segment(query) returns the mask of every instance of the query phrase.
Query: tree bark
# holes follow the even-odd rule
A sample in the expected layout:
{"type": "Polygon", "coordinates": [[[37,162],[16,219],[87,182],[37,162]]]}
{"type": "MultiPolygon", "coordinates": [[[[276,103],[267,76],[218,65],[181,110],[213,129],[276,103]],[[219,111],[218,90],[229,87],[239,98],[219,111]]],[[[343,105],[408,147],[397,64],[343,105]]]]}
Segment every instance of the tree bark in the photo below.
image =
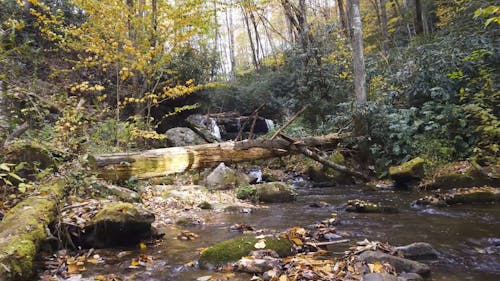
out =
{"type": "Polygon", "coordinates": [[[415,34],[422,34],[424,29],[423,27],[422,14],[422,4],[421,0],[415,0],[415,12],[416,10],[415,17],[415,34]]]}
{"type": "MultiPolygon", "coordinates": [[[[277,157],[291,154],[295,154],[301,151],[293,149],[288,141],[281,139],[273,140],[254,140],[248,141],[215,143],[182,147],[174,147],[144,151],[142,152],[122,153],[98,155],[89,157],[89,161],[94,170],[98,173],[99,177],[110,180],[119,180],[124,181],[133,176],[142,179],[163,176],[170,174],[184,172],[189,170],[216,166],[221,162],[240,162],[277,157]]],[[[334,147],[344,138],[349,135],[330,134],[324,136],[304,138],[299,140],[303,145],[310,147],[316,147],[329,148],[334,147]]]]}
{"type": "Polygon", "coordinates": [[[380,0],[381,18],[381,31],[382,51],[383,55],[386,56],[388,55],[388,36],[387,17],[386,4],[386,0],[380,0]]]}
{"type": "Polygon", "coordinates": [[[350,39],[350,34],[347,20],[344,9],[344,4],[343,0],[338,0],[339,19],[341,24],[341,28],[344,33],[346,37],[346,38],[350,39]]]}
{"type": "Polygon", "coordinates": [[[361,107],[366,104],[366,75],[364,58],[363,51],[363,43],[362,24],[361,20],[359,4],[359,0],[351,0],[351,5],[353,36],[352,40],[353,52],[354,83],[354,87],[356,98],[357,106],[361,107]]]}

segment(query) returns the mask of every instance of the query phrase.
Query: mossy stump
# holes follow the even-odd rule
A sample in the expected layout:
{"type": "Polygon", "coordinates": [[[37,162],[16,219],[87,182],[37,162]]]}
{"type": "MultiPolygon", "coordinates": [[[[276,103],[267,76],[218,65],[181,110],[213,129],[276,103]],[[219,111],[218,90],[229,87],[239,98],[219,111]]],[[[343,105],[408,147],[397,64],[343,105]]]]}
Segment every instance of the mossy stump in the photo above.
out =
{"type": "Polygon", "coordinates": [[[243,236],[235,238],[218,243],[210,247],[203,251],[199,260],[200,266],[205,268],[209,268],[231,262],[234,262],[245,256],[249,255],[252,251],[259,250],[255,246],[260,240],[264,241],[265,249],[268,249],[276,251],[280,257],[285,257],[293,254],[293,245],[289,240],[284,238],[268,237],[261,239],[254,237],[243,236]]]}
{"type": "Polygon", "coordinates": [[[33,260],[41,244],[48,238],[48,234],[46,230],[50,222],[54,220],[58,202],[62,199],[65,192],[66,186],[64,180],[56,180],[39,188],[42,195],[34,196],[28,198],[18,204],[7,213],[0,225],[0,281],[17,280],[32,280],[33,272],[33,260]]]}

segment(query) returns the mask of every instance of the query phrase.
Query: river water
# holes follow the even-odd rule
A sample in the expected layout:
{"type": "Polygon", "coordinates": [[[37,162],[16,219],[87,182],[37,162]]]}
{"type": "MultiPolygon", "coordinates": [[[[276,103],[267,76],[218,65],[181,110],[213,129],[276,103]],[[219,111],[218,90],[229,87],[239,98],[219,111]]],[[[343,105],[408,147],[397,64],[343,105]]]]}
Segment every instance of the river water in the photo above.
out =
{"type": "MultiPolygon", "coordinates": [[[[198,249],[241,234],[228,231],[228,227],[236,223],[247,223],[258,229],[284,230],[294,226],[305,226],[329,217],[332,212],[336,212],[341,220],[336,230],[350,239],[352,243],[363,240],[387,242],[392,245],[403,245],[419,241],[431,243],[440,253],[439,260],[428,262],[432,270],[432,280],[469,280],[496,281],[500,279],[500,208],[498,204],[488,204],[439,208],[411,208],[410,203],[424,194],[408,191],[370,191],[360,187],[300,188],[297,201],[292,203],[275,204],[256,210],[250,214],[230,213],[210,213],[205,225],[186,228],[181,228],[197,234],[201,237],[191,241],[180,241],[174,238],[181,229],[165,229],[166,236],[159,244],[142,251],[134,250],[127,256],[118,258],[117,253],[127,249],[97,250],[106,261],[104,265],[89,266],[86,275],[114,273],[126,280],[195,280],[199,277],[214,274],[212,272],[185,265],[196,260],[198,249]],[[343,212],[343,206],[350,198],[380,202],[384,205],[397,207],[401,212],[393,214],[364,214],[343,212]],[[155,263],[149,268],[129,269],[130,258],[144,253],[153,257],[155,263]],[[309,203],[325,201],[330,206],[319,208],[310,207],[309,203]]],[[[340,255],[347,249],[348,245],[336,245],[328,249],[340,255]]],[[[236,280],[249,280],[250,276],[241,275],[236,280]]]]}

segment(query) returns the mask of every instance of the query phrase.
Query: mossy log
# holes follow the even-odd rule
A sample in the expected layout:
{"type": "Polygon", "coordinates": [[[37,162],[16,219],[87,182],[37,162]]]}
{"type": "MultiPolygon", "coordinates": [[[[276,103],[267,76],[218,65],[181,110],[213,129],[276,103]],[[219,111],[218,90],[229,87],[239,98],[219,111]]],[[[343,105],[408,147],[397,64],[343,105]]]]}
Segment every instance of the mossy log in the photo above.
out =
{"type": "MultiPolygon", "coordinates": [[[[174,147],[150,150],[138,152],[109,154],[90,156],[88,161],[98,173],[101,178],[112,180],[126,180],[133,176],[143,179],[183,172],[193,169],[212,167],[222,162],[241,162],[282,156],[300,152],[291,148],[291,144],[287,141],[282,139],[277,139],[273,140],[252,140],[236,142],[224,142],[181,147],[174,147]]],[[[324,136],[304,138],[300,140],[304,145],[320,147],[334,147],[344,138],[349,135],[330,134],[324,136]]]]}
{"type": "Polygon", "coordinates": [[[19,203],[6,214],[3,220],[0,224],[0,281],[15,280],[32,280],[33,268],[33,260],[41,243],[48,238],[50,234],[47,230],[48,225],[55,217],[58,202],[62,199],[65,192],[66,186],[63,180],[55,180],[50,183],[40,187],[40,195],[30,197],[19,203]]]}

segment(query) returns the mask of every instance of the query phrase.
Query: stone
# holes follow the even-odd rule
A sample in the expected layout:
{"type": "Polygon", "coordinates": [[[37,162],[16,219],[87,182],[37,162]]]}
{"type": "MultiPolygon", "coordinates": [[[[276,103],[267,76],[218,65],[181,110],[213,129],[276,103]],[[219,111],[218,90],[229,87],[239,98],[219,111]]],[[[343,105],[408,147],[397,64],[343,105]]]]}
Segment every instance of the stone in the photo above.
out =
{"type": "Polygon", "coordinates": [[[420,198],[413,202],[412,205],[417,206],[445,206],[459,204],[466,204],[485,203],[496,202],[500,201],[500,188],[496,188],[486,186],[482,187],[466,188],[461,188],[448,192],[442,193],[438,193],[420,198]]]}
{"type": "Polygon", "coordinates": [[[370,263],[379,262],[384,263],[386,262],[392,265],[395,269],[397,273],[404,273],[402,272],[411,273],[416,273],[421,275],[425,277],[430,275],[430,268],[428,265],[415,261],[387,254],[377,251],[366,251],[359,255],[358,260],[363,262],[370,263]]]}
{"type": "Polygon", "coordinates": [[[398,276],[398,281],[422,281],[424,280],[423,277],[418,274],[414,273],[403,273],[398,276]]]}
{"type": "Polygon", "coordinates": [[[437,259],[438,253],[429,243],[421,242],[416,242],[411,244],[403,246],[396,247],[397,252],[405,258],[413,260],[420,260],[437,259]]]}
{"type": "Polygon", "coordinates": [[[151,237],[152,233],[151,223],[155,220],[154,214],[132,203],[116,202],[105,204],[102,208],[92,219],[90,223],[85,228],[85,232],[88,236],[85,239],[87,246],[98,248],[120,245],[133,245],[144,239],[151,237]]]}
{"type": "Polygon", "coordinates": [[[370,273],[362,276],[361,281],[399,281],[398,277],[387,273],[370,273]]]}
{"type": "Polygon", "coordinates": [[[356,199],[354,200],[350,200],[347,202],[346,211],[350,212],[367,213],[396,213],[400,211],[397,208],[388,206],[382,206],[379,204],[373,203],[356,199]]]}
{"type": "Polygon", "coordinates": [[[492,186],[496,187],[500,186],[500,177],[499,175],[500,165],[495,165],[487,167],[482,167],[474,163],[465,161],[448,164],[435,171],[431,177],[420,184],[418,188],[428,190],[441,189],[466,188],[484,186],[492,186]]]}
{"type": "Polygon", "coordinates": [[[413,181],[422,179],[424,176],[424,170],[425,160],[419,157],[413,159],[398,166],[393,166],[389,167],[389,174],[392,179],[398,184],[406,184],[413,181]]]}
{"type": "Polygon", "coordinates": [[[231,262],[235,262],[243,257],[248,256],[252,251],[257,250],[256,245],[258,243],[266,249],[269,249],[274,251],[281,257],[289,256],[293,254],[293,244],[288,239],[284,239],[273,237],[268,237],[261,239],[255,237],[243,236],[217,243],[203,251],[199,260],[200,266],[204,268],[211,268],[231,262]]]}
{"type": "Polygon", "coordinates": [[[293,187],[284,183],[280,182],[271,182],[265,183],[255,185],[256,190],[256,194],[260,201],[266,203],[277,203],[290,202],[296,200],[296,193],[293,187]]]}
{"type": "Polygon", "coordinates": [[[168,130],[165,134],[167,137],[167,144],[172,147],[180,147],[185,146],[205,144],[207,142],[192,130],[186,127],[177,127],[168,130]]]}
{"type": "Polygon", "coordinates": [[[250,182],[250,178],[245,174],[234,170],[224,165],[224,163],[220,163],[206,178],[204,182],[206,186],[210,189],[228,189],[236,187],[243,185],[248,185],[250,182]]]}

